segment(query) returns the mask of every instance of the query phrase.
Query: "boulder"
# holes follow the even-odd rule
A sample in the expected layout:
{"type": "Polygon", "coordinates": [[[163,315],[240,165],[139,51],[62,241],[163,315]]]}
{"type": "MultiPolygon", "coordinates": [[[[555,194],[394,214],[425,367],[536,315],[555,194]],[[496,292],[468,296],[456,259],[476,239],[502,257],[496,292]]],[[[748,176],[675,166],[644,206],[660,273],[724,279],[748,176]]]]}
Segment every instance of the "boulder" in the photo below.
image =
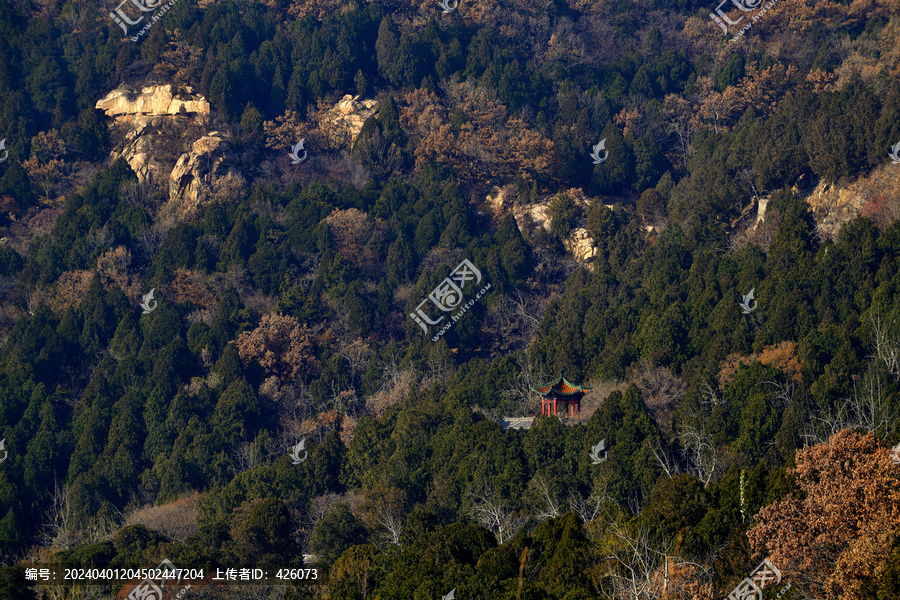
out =
{"type": "Polygon", "coordinates": [[[106,115],[112,117],[119,117],[125,115],[147,115],[151,116],[170,115],[188,115],[209,116],[210,105],[202,96],[194,95],[191,87],[187,86],[182,88],[169,84],[167,85],[151,85],[140,88],[124,85],[112,91],[96,103],[96,108],[105,111],[106,115]]]}
{"type": "Polygon", "coordinates": [[[378,102],[374,100],[359,100],[359,96],[352,96],[347,94],[321,117],[319,127],[324,136],[332,143],[339,147],[349,143],[350,147],[354,143],[365,122],[369,117],[378,114],[378,102]]]}
{"type": "Polygon", "coordinates": [[[217,131],[208,134],[193,142],[190,151],[179,158],[171,172],[169,186],[170,200],[180,200],[184,202],[185,210],[188,211],[206,202],[218,184],[226,181],[241,185],[243,178],[238,168],[239,161],[229,141],[217,131]]]}

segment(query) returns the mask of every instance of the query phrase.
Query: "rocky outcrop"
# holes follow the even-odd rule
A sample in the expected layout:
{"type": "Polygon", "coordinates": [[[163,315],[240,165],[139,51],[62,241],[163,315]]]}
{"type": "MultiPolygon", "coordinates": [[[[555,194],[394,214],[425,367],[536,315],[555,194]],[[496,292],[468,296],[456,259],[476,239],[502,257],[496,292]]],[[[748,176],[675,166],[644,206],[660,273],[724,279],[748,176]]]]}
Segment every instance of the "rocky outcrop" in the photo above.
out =
{"type": "Polygon", "coordinates": [[[193,94],[192,88],[169,85],[148,85],[143,87],[124,85],[112,91],[96,103],[96,108],[105,111],[106,115],[114,119],[112,127],[118,134],[123,143],[117,151],[112,152],[113,159],[123,156],[142,182],[152,175],[164,179],[184,148],[182,139],[189,126],[203,123],[210,113],[210,104],[201,96],[193,94]]]}
{"type": "Polygon", "coordinates": [[[226,195],[234,191],[226,188],[236,186],[240,187],[243,183],[243,178],[238,168],[238,160],[229,141],[218,132],[211,132],[192,143],[190,152],[181,155],[171,172],[169,185],[170,199],[183,201],[184,205],[183,211],[190,213],[193,209],[211,199],[217,194],[226,195]]]}
{"type": "MultiPolygon", "coordinates": [[[[494,215],[502,215],[510,211],[514,216],[518,226],[523,235],[528,237],[531,231],[538,227],[550,232],[551,218],[549,210],[552,202],[557,195],[549,196],[534,204],[514,205],[509,200],[509,187],[500,188],[494,187],[486,199],[487,206],[494,215]]],[[[597,250],[589,233],[584,227],[575,227],[563,242],[565,249],[579,262],[590,268],[597,250]]],[[[587,215],[591,202],[578,187],[564,191],[581,211],[583,216],[587,215]]],[[[612,209],[612,204],[606,206],[612,209]]]]}
{"type": "Polygon", "coordinates": [[[105,111],[107,116],[114,117],[140,115],[150,116],[173,115],[190,115],[209,116],[210,105],[202,96],[194,95],[191,87],[186,86],[182,88],[171,85],[150,85],[145,87],[122,86],[112,91],[96,103],[96,108],[105,111]]]}
{"type": "Polygon", "coordinates": [[[859,215],[869,198],[878,193],[875,180],[871,176],[859,179],[851,183],[835,184],[823,180],[818,182],[813,189],[807,191],[806,201],[810,206],[817,223],[820,232],[833,237],[842,225],[859,215]]]}
{"type": "Polygon", "coordinates": [[[359,96],[352,96],[347,94],[337,104],[322,115],[319,120],[319,128],[325,138],[337,147],[352,146],[367,119],[371,116],[378,114],[378,102],[374,100],[359,100],[359,96]]]}
{"type": "Polygon", "coordinates": [[[569,253],[579,262],[583,264],[592,266],[594,256],[596,255],[597,249],[588,231],[584,228],[575,228],[564,242],[564,246],[569,253]]]}
{"type": "Polygon", "coordinates": [[[113,159],[123,156],[138,177],[139,181],[143,181],[152,176],[156,178],[165,178],[169,168],[178,156],[177,151],[170,150],[171,142],[171,136],[162,132],[164,119],[160,117],[150,117],[139,120],[125,130],[125,144],[120,151],[111,152],[113,159]]]}

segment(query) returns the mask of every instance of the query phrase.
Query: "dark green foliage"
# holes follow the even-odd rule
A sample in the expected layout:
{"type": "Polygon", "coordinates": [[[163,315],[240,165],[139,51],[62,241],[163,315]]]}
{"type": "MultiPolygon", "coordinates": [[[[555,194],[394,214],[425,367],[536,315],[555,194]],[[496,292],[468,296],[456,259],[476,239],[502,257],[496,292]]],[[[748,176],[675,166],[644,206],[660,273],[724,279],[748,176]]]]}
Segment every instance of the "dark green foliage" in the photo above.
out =
{"type": "MultiPolygon", "coordinates": [[[[146,566],[165,554],[176,561],[298,562],[305,542],[334,569],[327,592],[334,598],[438,598],[456,586],[459,598],[592,599],[604,558],[595,552],[609,517],[644,526],[658,543],[678,543],[683,554],[698,558],[719,547],[714,580],[720,588],[745,576],[749,557],[738,489],[743,471],[748,515],[790,491],[785,471],[818,409],[837,412],[875,380],[894,409],[899,395],[892,371],[872,357],[876,323],[893,337],[900,335],[900,227],[877,213],[883,199],[873,195],[862,214],[825,242],[803,194],[809,180],[827,184],[873,172],[900,137],[900,83],[848,76],[838,47],[879,38],[884,18],[854,24],[808,23],[808,33],[779,51],[798,74],[760,84],[761,73],[781,67],[766,51],[692,55],[673,48],[668,30],[626,1],[588,15],[556,1],[543,17],[558,49],[598,18],[617,34],[600,61],[556,51],[535,56],[527,34],[502,6],[487,25],[454,12],[411,24],[388,6],[350,1],[332,14],[283,19],[290,2],[178,4],[138,44],[120,43],[118,25],[79,15],[74,4],[33,8],[22,2],[0,5],[0,134],[10,154],[0,167],[1,218],[13,242],[0,248],[3,336],[0,352],[0,436],[10,454],[0,470],[0,553],[15,557],[36,544],[60,491],[67,492],[73,527],[81,537],[135,509],[201,493],[199,531],[181,543],[138,524],[120,529],[109,542],[80,544],[60,555],[76,563],[146,566]],[[169,60],[214,105],[214,118],[230,128],[249,183],[230,201],[202,202],[197,217],[175,222],[158,245],[144,237],[167,211],[162,194],[143,205],[129,194],[137,179],[124,159],[99,166],[112,149],[108,118],[93,106],[111,88],[169,60]],[[444,141],[412,133],[406,95],[417,88],[433,92],[450,128],[437,136],[472,132],[460,85],[478,91],[503,143],[517,119],[552,142],[548,173],[505,181],[463,181],[446,165],[421,160],[423,146],[444,141]],[[325,150],[315,174],[293,185],[267,178],[264,123],[293,110],[300,115],[352,92],[382,101],[343,159],[325,150]],[[645,371],[680,378],[685,388],[669,404],[631,384],[609,394],[586,422],[570,425],[542,416],[525,432],[502,431],[496,417],[527,412],[519,397],[522,380],[551,380],[561,369],[573,382],[628,381],[645,371]],[[529,524],[505,544],[471,521],[478,501],[490,496],[516,517],[534,515],[538,482],[545,481],[560,503],[605,488],[610,512],[586,527],[574,513],[529,524]],[[242,358],[237,343],[272,308],[312,330],[308,367],[295,377],[242,358]],[[464,257],[493,288],[437,343],[408,316],[464,257]],[[53,127],[64,141],[69,174],[97,172],[67,199],[51,231],[42,230],[37,183],[24,168],[34,136],[53,127]],[[653,453],[664,450],[689,469],[681,427],[700,427],[736,465],[704,484],[693,475],[665,475],[653,453]],[[746,91],[747,110],[715,121],[683,115],[696,130],[675,132],[674,100],[705,100],[707,78],[718,92],[746,91]],[[395,546],[380,547],[384,532],[354,503],[379,488],[399,493],[405,527],[395,546]],[[584,225],[597,248],[591,270],[567,266],[560,239],[584,225]],[[731,247],[741,214],[751,214],[757,196],[769,200],[760,246],[731,247]],[[551,233],[523,231],[512,212],[551,196],[551,233]],[[123,246],[132,258],[122,281],[95,272],[100,255],[123,246]],[[324,219],[348,208],[366,213],[364,232],[342,237],[324,219]],[[482,203],[492,185],[512,184],[513,208],[490,214],[482,203]],[[839,88],[818,91],[805,77],[814,68],[842,74],[839,88]],[[296,466],[285,453],[299,428],[307,438],[308,459],[296,466]],[[183,67],[168,52],[176,39],[202,52],[183,67]],[[305,519],[334,495],[348,493],[348,500],[312,524],[305,519]],[[133,300],[155,287],[160,308],[144,316],[133,300]],[[759,357],[787,341],[797,352],[766,363],[759,357]],[[177,269],[197,276],[197,289],[174,289],[177,269]],[[591,195],[585,215],[565,193],[573,187],[591,195]],[[605,438],[609,459],[594,466],[587,451],[605,438]],[[742,315],[739,300],[754,288],[759,309],[742,315]],[[594,166],[588,152],[604,138],[608,157],[594,166]],[[324,176],[350,168],[354,185],[324,176]],[[83,270],[87,286],[65,287],[83,270]],[[526,545],[530,549],[521,581],[518,570],[526,545]]],[[[897,598],[896,549],[879,584],[865,588],[866,600],[897,598]]],[[[681,1],[649,3],[674,24],[709,7],[681,1]]],[[[0,572],[0,598],[33,597],[6,569],[0,572]]],[[[495,151],[475,137],[467,157],[495,151]]],[[[282,338],[272,352],[296,351],[282,338]]]]}
{"type": "Polygon", "coordinates": [[[319,556],[327,563],[332,563],[338,559],[344,551],[354,545],[364,543],[366,539],[366,528],[360,520],[354,516],[346,504],[340,503],[335,506],[333,510],[317,521],[310,538],[310,551],[319,556]]]}
{"type": "Polygon", "coordinates": [[[281,565],[290,564],[291,558],[296,556],[297,549],[291,535],[292,525],[288,507],[278,498],[263,498],[245,504],[235,513],[231,523],[231,537],[234,541],[231,551],[235,564],[260,564],[281,565]]]}

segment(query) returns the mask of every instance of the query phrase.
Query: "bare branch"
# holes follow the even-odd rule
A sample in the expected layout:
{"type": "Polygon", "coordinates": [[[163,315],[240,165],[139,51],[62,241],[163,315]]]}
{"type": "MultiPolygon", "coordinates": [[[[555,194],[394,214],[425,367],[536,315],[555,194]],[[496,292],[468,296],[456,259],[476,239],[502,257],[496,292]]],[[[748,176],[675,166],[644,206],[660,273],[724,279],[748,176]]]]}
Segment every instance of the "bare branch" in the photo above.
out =
{"type": "Polygon", "coordinates": [[[533,481],[541,500],[543,504],[536,515],[537,519],[542,522],[549,519],[560,516],[559,503],[555,490],[551,490],[550,484],[546,480],[543,475],[540,474],[535,477],[533,481]]]}
{"type": "Polygon", "coordinates": [[[496,493],[492,487],[488,486],[483,491],[473,495],[474,501],[469,511],[476,521],[494,533],[498,543],[502,544],[512,539],[524,524],[525,519],[510,510],[507,504],[496,493]]]}

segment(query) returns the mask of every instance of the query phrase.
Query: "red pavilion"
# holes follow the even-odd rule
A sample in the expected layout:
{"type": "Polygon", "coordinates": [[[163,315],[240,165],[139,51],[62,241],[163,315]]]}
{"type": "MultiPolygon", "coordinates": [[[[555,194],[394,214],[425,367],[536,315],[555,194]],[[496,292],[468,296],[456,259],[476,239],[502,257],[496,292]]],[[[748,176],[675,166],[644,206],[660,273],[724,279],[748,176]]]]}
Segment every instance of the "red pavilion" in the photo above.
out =
{"type": "Polygon", "coordinates": [[[558,379],[546,385],[538,387],[531,387],[542,397],[542,415],[548,415],[560,416],[557,411],[562,410],[562,416],[569,417],[580,415],[581,401],[585,393],[589,392],[591,388],[584,388],[567,381],[563,376],[562,370],[558,379]]]}

